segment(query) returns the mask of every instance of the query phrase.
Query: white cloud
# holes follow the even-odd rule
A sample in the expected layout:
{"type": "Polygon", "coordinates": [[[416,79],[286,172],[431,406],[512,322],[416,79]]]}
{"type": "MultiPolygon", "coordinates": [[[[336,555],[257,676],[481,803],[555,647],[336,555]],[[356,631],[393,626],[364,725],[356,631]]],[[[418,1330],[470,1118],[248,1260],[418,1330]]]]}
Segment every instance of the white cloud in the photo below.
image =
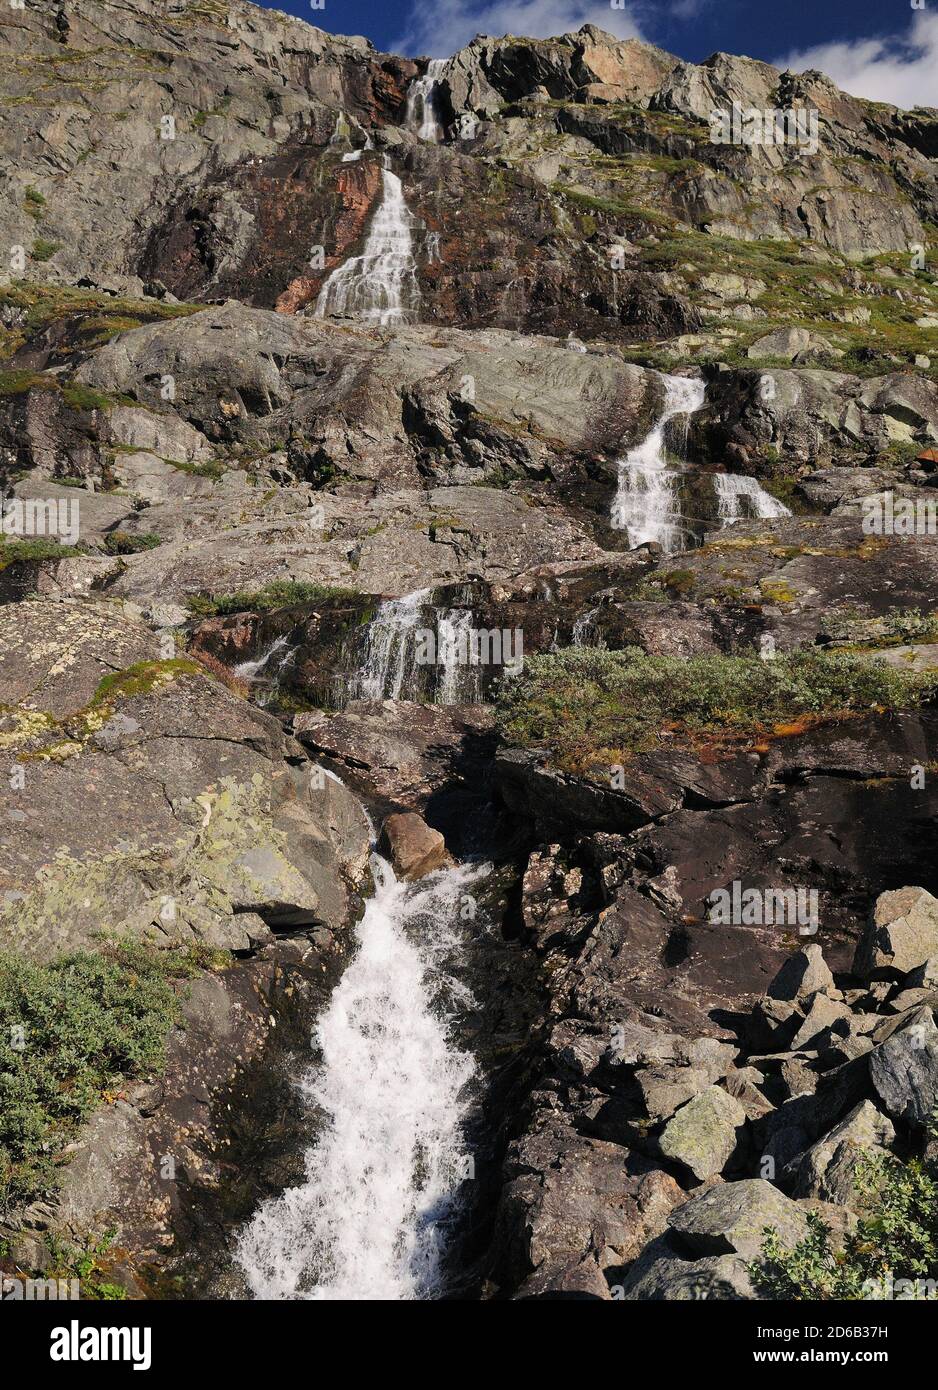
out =
{"type": "Polygon", "coordinates": [[[549,37],[577,30],[585,23],[592,23],[619,38],[641,37],[631,8],[614,9],[602,0],[491,0],[480,5],[478,0],[415,0],[406,31],[392,47],[393,51],[437,57],[450,56],[480,33],[495,36],[507,34],[529,37],[549,37]]]}
{"type": "Polygon", "coordinates": [[[790,54],[774,61],[777,66],[798,71],[818,69],[831,77],[840,88],[850,94],[907,108],[938,103],[938,14],[916,13],[908,35],[833,42],[790,54]]]}

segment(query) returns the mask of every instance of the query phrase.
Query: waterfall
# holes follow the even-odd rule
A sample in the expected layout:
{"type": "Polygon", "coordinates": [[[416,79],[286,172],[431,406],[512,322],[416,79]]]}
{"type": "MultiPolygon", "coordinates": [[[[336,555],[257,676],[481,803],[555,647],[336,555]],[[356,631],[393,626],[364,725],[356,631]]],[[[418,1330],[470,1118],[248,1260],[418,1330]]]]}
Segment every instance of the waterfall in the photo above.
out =
{"type": "Polygon", "coordinates": [[[400,178],[385,167],[382,171],[382,201],[373,217],[362,254],[348,259],[331,273],[321,287],[314,313],[319,318],[335,315],[345,315],[383,326],[406,322],[420,299],[412,241],[413,216],[407,207],[400,178]]]}
{"type": "Polygon", "coordinates": [[[664,433],[666,423],[676,415],[683,414],[688,416],[703,405],[706,385],[699,379],[677,376],[664,376],[665,400],[662,414],[647,437],[620,461],[618,484],[612,510],[612,524],[615,529],[625,530],[629,546],[634,547],[647,542],[658,542],[668,554],[683,549],[685,545],[685,533],[679,508],[678,485],[679,473],[667,467],[664,433]]]}
{"type": "Polygon", "coordinates": [[[263,682],[267,685],[267,691],[256,691],[253,697],[257,703],[263,706],[268,702],[275,689],[277,678],[292,653],[287,635],[281,635],[256,659],[239,663],[233,670],[233,675],[253,684],[263,682]]]}
{"type": "Polygon", "coordinates": [[[238,1240],[237,1257],[255,1298],[329,1300],[405,1300],[444,1294],[441,1262],[448,1225],[456,1214],[463,1163],[462,1135],[474,1062],[451,1043],[446,1007],[455,998],[472,1002],[448,972],[460,951],[461,901],[480,870],[463,867],[441,871],[413,886],[398,882],[384,858],[372,855],[376,889],[357,928],[357,950],[315,1031],[322,1060],[301,1083],[306,1099],[325,1114],[324,1132],[307,1153],[304,1183],[262,1203],[238,1240]]]}
{"type": "Polygon", "coordinates": [[[360,159],[363,152],[373,151],[374,147],[370,134],[361,130],[361,126],[357,127],[365,136],[365,142],[364,146],[342,154],[342,162],[356,162],[360,159]]]}
{"type": "Polygon", "coordinates": [[[365,649],[358,669],[349,683],[349,699],[398,699],[414,665],[414,634],[421,621],[423,607],[429,602],[431,590],[419,590],[401,598],[382,602],[365,633],[365,649]]]}
{"type": "Polygon", "coordinates": [[[437,626],[438,660],[441,668],[435,691],[435,703],[445,704],[472,703],[482,699],[480,666],[470,664],[471,650],[470,641],[474,618],[473,611],[469,608],[448,611],[440,617],[437,626]]]}
{"type": "Polygon", "coordinates": [[[330,147],[346,142],[350,138],[351,126],[348,118],[343,111],[338,111],[336,117],[336,121],[329,142],[330,147]]]}
{"type": "Polygon", "coordinates": [[[409,87],[405,115],[405,123],[408,128],[415,129],[421,139],[438,143],[443,139],[444,131],[435,111],[435,90],[446,67],[448,59],[433,59],[429,63],[425,74],[413,80],[409,87]]]}
{"type": "Polygon", "coordinates": [[[474,613],[471,607],[440,609],[431,605],[432,591],[426,588],[397,599],[383,601],[362,635],[363,646],[351,646],[351,654],[357,665],[346,686],[345,699],[430,699],[439,704],[475,703],[483,699],[483,671],[480,653],[472,647],[474,613]],[[418,665],[418,636],[422,632],[433,642],[435,659],[425,656],[426,666],[418,665]]]}
{"type": "Polygon", "coordinates": [[[722,525],[730,525],[741,519],[775,518],[792,514],[787,507],[764,490],[756,478],[734,474],[716,473],[713,479],[718,508],[718,518],[722,525]]]}
{"type": "Polygon", "coordinates": [[[572,645],[582,647],[590,646],[601,647],[605,645],[601,633],[597,632],[595,620],[599,612],[598,606],[580,613],[573,625],[571,636],[572,645]]]}

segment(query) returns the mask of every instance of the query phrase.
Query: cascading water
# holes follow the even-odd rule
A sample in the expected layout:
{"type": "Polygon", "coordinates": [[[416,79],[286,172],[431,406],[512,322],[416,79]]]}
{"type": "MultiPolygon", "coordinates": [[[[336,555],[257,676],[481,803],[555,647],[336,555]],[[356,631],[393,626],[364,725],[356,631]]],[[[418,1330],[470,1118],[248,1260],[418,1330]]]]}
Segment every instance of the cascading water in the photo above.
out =
{"type": "Polygon", "coordinates": [[[468,1086],[474,1071],[472,1058],[452,1045],[447,1009],[454,1000],[471,1003],[450,972],[461,948],[460,905],[472,882],[483,870],[464,866],[439,872],[415,885],[400,883],[384,858],[372,856],[376,890],[357,928],[358,948],[315,1031],[322,1061],[301,1084],[310,1102],[324,1112],[327,1124],[318,1142],[307,1151],[305,1182],[262,1204],[240,1237],[236,1254],[254,1297],[267,1299],[356,1300],[402,1300],[434,1297],[443,1293],[442,1259],[448,1226],[458,1210],[468,1086]]]}
{"type": "Polygon", "coordinates": [[[387,168],[382,170],[383,193],[381,203],[373,217],[362,254],[348,259],[331,273],[321,287],[314,313],[315,317],[342,315],[357,318],[366,323],[387,326],[407,322],[419,302],[420,295],[413,252],[412,230],[415,220],[407,207],[400,178],[387,168]]]}
{"type": "Polygon", "coordinates": [[[599,610],[598,606],[580,613],[573,625],[571,636],[571,645],[580,647],[589,646],[595,647],[604,645],[601,633],[597,632],[596,621],[599,610]]]}
{"type": "Polygon", "coordinates": [[[742,475],[718,473],[713,476],[718,508],[718,519],[722,525],[730,525],[741,519],[775,518],[790,515],[790,510],[782,503],[764,490],[756,478],[742,475]]]}
{"type": "Polygon", "coordinates": [[[400,699],[407,678],[412,672],[415,660],[415,631],[421,623],[423,607],[430,601],[430,590],[419,590],[400,598],[383,602],[365,631],[363,654],[357,670],[349,683],[349,699],[400,699]]]}
{"type": "Polygon", "coordinates": [[[243,662],[234,667],[233,675],[260,687],[252,693],[256,703],[262,705],[267,704],[276,687],[277,679],[292,653],[289,637],[281,634],[257,659],[243,662]]]}
{"type": "Polygon", "coordinates": [[[471,664],[471,638],[474,617],[471,609],[449,610],[439,618],[437,626],[439,672],[434,701],[441,704],[471,703],[482,698],[479,666],[471,664]]]}
{"type": "Polygon", "coordinates": [[[345,700],[368,699],[429,699],[438,704],[476,703],[483,699],[483,653],[473,646],[474,614],[470,607],[443,609],[432,605],[432,591],[428,589],[383,602],[362,635],[363,647],[352,647],[357,668],[342,693],[345,700]]]}
{"type": "Polygon", "coordinates": [[[409,129],[415,129],[421,139],[438,143],[443,138],[444,132],[435,110],[435,90],[447,65],[447,59],[432,59],[425,74],[413,80],[409,87],[405,115],[405,122],[409,129]]]}
{"type": "Polygon", "coordinates": [[[615,529],[624,530],[630,547],[656,541],[668,553],[683,549],[686,543],[686,532],[679,509],[678,472],[668,467],[664,435],[666,423],[678,414],[689,416],[704,404],[705,383],[695,378],[664,375],[665,401],[662,414],[647,437],[620,461],[617,492],[612,506],[612,524],[615,529]]]}

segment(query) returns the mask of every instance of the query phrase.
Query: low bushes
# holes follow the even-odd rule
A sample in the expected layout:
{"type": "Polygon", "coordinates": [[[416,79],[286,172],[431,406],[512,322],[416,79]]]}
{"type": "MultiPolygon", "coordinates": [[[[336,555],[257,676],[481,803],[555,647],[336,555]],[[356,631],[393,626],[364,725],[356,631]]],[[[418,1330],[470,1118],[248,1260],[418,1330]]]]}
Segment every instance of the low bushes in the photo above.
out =
{"type": "Polygon", "coordinates": [[[0,1211],[29,1200],[54,1186],[56,1159],[80,1122],[86,1119],[107,1093],[128,1080],[144,1076],[161,1067],[165,1033],[180,1017],[180,1004],[169,977],[191,973],[191,964],[184,952],[162,952],[130,943],[110,945],[102,954],[78,952],[38,966],[13,953],[0,952],[0,1211]]]}
{"type": "Polygon", "coordinates": [[[195,595],[188,599],[188,606],[191,612],[199,616],[222,616],[235,613],[253,611],[266,611],[307,603],[314,603],[332,600],[352,600],[360,597],[357,591],[305,581],[275,580],[255,592],[245,590],[222,596],[195,595]]]}
{"type": "Polygon", "coordinates": [[[675,740],[693,744],[710,740],[755,741],[774,732],[794,732],[796,726],[873,709],[892,710],[912,707],[931,697],[938,686],[938,674],[903,673],[859,655],[811,649],[781,654],[768,661],[755,656],[708,655],[690,659],[647,655],[635,647],[619,651],[573,648],[528,659],[522,677],[502,683],[497,719],[504,739],[518,746],[550,746],[561,765],[576,770],[657,746],[665,733],[672,747],[675,740]]]}
{"type": "MultiPolygon", "coordinates": [[[[938,1296],[938,1165],[933,1158],[914,1158],[905,1163],[889,1155],[863,1158],[857,1172],[857,1190],[864,1211],[855,1230],[847,1236],[841,1250],[831,1244],[831,1230],[815,1212],[808,1215],[808,1234],[790,1250],[783,1247],[775,1230],[766,1230],[760,1259],[749,1268],[755,1285],[763,1297],[778,1300],[840,1300],[906,1298],[934,1302],[938,1296]]],[[[933,1119],[930,1129],[932,1139],[938,1137],[938,1126],[933,1119]]]]}

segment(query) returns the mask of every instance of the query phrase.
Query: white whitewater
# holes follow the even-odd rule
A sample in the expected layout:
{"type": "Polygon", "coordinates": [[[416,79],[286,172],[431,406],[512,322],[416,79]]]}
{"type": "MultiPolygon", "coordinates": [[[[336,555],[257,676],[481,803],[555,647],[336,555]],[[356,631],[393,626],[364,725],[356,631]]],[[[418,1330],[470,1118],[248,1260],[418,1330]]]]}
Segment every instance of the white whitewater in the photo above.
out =
{"type": "Polygon", "coordinates": [[[382,171],[383,190],[381,202],[373,217],[362,254],[348,259],[331,273],[321,287],[314,312],[315,317],[342,315],[356,318],[365,323],[386,326],[407,322],[420,299],[413,249],[414,218],[407,207],[400,178],[385,167],[382,171]]]}
{"type": "Polygon", "coordinates": [[[405,113],[405,122],[408,127],[415,130],[421,139],[438,143],[442,140],[444,132],[435,110],[435,90],[446,67],[448,59],[432,59],[425,74],[413,80],[408,90],[407,103],[405,113]]]}
{"type": "Polygon", "coordinates": [[[260,690],[253,693],[252,697],[260,706],[268,703],[275,689],[277,678],[293,652],[287,635],[281,635],[256,659],[240,663],[233,668],[233,675],[253,684],[268,684],[268,691],[260,690]]]}
{"type": "Polygon", "coordinates": [[[453,609],[440,616],[437,626],[439,673],[433,702],[446,705],[481,701],[481,668],[470,664],[470,642],[474,619],[472,609],[453,609]]]}
{"type": "Polygon", "coordinates": [[[688,417],[704,404],[705,383],[695,378],[664,375],[665,401],[662,414],[647,437],[620,461],[617,492],[612,506],[612,526],[626,532],[629,547],[634,547],[649,542],[658,542],[668,554],[685,548],[685,533],[679,508],[678,471],[668,467],[664,437],[665,425],[674,417],[682,414],[688,417]]]}
{"type": "Polygon", "coordinates": [[[599,612],[598,606],[581,613],[575,620],[571,635],[571,645],[582,647],[586,646],[603,647],[604,643],[596,628],[596,619],[599,612]]]}
{"type": "Polygon", "coordinates": [[[790,511],[785,505],[765,491],[756,478],[742,475],[718,473],[713,476],[718,508],[718,519],[722,525],[730,525],[741,519],[753,519],[774,518],[791,515],[790,511]]]}
{"type": "Polygon", "coordinates": [[[363,146],[344,153],[342,156],[342,162],[356,162],[360,160],[363,152],[371,152],[374,148],[373,142],[370,135],[359,126],[358,128],[365,136],[365,142],[363,146]]]}
{"type": "Polygon", "coordinates": [[[358,669],[349,682],[349,699],[400,699],[406,679],[413,668],[415,653],[415,631],[421,625],[422,610],[429,601],[432,592],[426,589],[416,591],[401,598],[382,602],[364,634],[365,650],[358,669]]]}
{"type": "Polygon", "coordinates": [[[441,1263],[448,1223],[456,1212],[463,1167],[462,1135],[474,1062],[452,1044],[445,1009],[457,987],[446,970],[460,949],[459,912],[461,897],[480,870],[464,867],[442,871],[414,886],[398,882],[386,860],[372,856],[376,890],[357,929],[358,948],[315,1031],[322,1061],[301,1084],[308,1099],[327,1116],[320,1139],[307,1153],[305,1182],[262,1204],[240,1236],[236,1255],[256,1299],[407,1300],[443,1294],[441,1263]]]}

